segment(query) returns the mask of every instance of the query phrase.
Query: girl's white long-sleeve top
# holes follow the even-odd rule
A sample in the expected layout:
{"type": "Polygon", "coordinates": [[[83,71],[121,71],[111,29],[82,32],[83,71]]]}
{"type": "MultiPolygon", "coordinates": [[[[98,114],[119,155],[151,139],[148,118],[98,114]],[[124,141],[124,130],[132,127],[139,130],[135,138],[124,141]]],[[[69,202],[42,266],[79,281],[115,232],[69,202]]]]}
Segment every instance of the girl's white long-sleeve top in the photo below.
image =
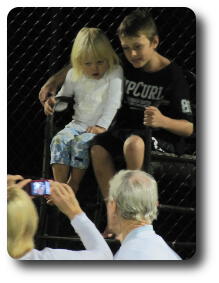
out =
{"type": "Polygon", "coordinates": [[[74,106],[74,110],[73,121],[82,124],[86,128],[89,126],[93,126],[97,125],[107,129],[111,123],[118,109],[121,105],[121,102],[123,90],[123,71],[120,65],[118,65],[111,70],[106,72],[102,78],[98,80],[87,77],[83,75],[79,80],[74,80],[75,74],[73,68],[68,71],[65,81],[57,96],[64,96],[73,97],[75,102],[74,106]]]}
{"type": "Polygon", "coordinates": [[[112,260],[113,258],[112,252],[104,239],[91,220],[87,217],[85,213],[80,213],[82,214],[77,215],[71,220],[71,224],[76,232],[79,236],[82,242],[86,249],[86,250],[75,251],[63,249],[59,249],[45,248],[41,251],[34,249],[27,253],[22,257],[18,260],[112,260]]]}

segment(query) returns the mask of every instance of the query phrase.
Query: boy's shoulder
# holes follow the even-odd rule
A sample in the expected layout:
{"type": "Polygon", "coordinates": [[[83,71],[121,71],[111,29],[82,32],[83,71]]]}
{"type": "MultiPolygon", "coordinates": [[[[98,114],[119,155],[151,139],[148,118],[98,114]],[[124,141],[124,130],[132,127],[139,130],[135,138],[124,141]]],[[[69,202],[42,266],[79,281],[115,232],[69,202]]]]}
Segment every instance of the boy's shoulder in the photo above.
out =
{"type": "Polygon", "coordinates": [[[128,61],[123,54],[120,57],[121,64],[123,68],[126,79],[134,81],[156,81],[162,81],[168,83],[176,82],[185,80],[184,79],[184,73],[183,68],[174,61],[168,61],[166,60],[161,69],[157,71],[153,72],[147,72],[141,69],[134,68],[128,61]]]}
{"type": "MultiPolygon", "coordinates": [[[[172,72],[178,71],[176,72],[182,72],[182,67],[181,67],[176,63],[173,61],[171,61],[165,57],[163,57],[163,58],[167,59],[162,61],[164,61],[162,65],[164,66],[158,71],[157,71],[153,73],[158,73],[163,70],[166,70],[172,72]],[[169,64],[168,62],[169,60],[169,64]]],[[[120,61],[123,68],[128,68],[132,69],[136,71],[140,71],[139,70],[142,72],[142,70],[134,68],[131,64],[132,63],[129,63],[124,54],[119,54],[120,61]]]]}
{"type": "Polygon", "coordinates": [[[167,66],[167,68],[170,74],[173,78],[177,78],[182,77],[184,72],[182,67],[175,62],[174,61],[170,61],[172,62],[167,66]]]}

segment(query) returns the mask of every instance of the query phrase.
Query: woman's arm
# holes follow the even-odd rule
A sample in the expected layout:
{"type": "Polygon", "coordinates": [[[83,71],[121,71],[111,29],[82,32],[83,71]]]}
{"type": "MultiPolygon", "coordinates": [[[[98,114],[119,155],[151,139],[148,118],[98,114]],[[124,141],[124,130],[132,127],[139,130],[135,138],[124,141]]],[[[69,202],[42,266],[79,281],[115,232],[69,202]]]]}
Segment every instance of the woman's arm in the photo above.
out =
{"type": "MultiPolygon", "coordinates": [[[[72,225],[76,232],[79,236],[86,249],[87,250],[75,251],[63,251],[63,255],[65,254],[67,257],[71,257],[76,260],[109,260],[113,258],[112,253],[109,247],[103,237],[92,222],[81,209],[73,191],[68,185],[55,182],[51,182],[51,198],[54,203],[70,220],[72,225]]],[[[60,250],[54,252],[54,254],[61,257],[62,255],[62,251],[60,250]]]]}

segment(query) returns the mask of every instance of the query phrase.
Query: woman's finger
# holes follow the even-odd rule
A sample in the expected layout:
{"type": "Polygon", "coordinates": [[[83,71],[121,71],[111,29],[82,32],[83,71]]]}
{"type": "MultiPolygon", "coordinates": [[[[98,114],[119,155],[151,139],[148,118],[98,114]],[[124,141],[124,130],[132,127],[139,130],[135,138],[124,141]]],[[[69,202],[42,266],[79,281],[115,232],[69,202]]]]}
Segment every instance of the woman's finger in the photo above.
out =
{"type": "Polygon", "coordinates": [[[15,183],[20,180],[23,180],[23,177],[20,175],[7,175],[7,184],[10,185],[15,183]]]}
{"type": "Polygon", "coordinates": [[[22,188],[32,181],[32,179],[25,179],[16,184],[17,187],[22,188]]]}

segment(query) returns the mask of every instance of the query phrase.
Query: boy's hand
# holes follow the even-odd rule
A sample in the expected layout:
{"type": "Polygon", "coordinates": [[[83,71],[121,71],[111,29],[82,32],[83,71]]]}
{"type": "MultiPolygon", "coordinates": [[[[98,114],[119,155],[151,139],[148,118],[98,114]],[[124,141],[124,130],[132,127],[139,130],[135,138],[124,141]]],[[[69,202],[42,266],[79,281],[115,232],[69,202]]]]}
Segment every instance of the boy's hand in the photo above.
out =
{"type": "Polygon", "coordinates": [[[56,85],[45,83],[47,84],[44,84],[39,93],[39,99],[42,105],[44,105],[44,104],[48,98],[49,95],[51,94],[55,96],[57,89],[56,85]]]}
{"type": "Polygon", "coordinates": [[[98,126],[91,126],[93,127],[88,127],[86,131],[86,132],[95,134],[99,134],[104,132],[107,130],[105,128],[98,126]]]}
{"type": "Polygon", "coordinates": [[[83,212],[79,205],[79,204],[71,187],[66,184],[50,181],[51,189],[51,193],[50,198],[54,204],[58,207],[60,211],[64,213],[70,220],[74,218],[77,214],[79,214],[83,212]]]}
{"type": "Polygon", "coordinates": [[[156,128],[161,127],[161,129],[165,120],[166,116],[163,115],[158,108],[153,106],[148,106],[150,107],[146,107],[144,113],[144,119],[143,123],[144,125],[156,128]]]}
{"type": "Polygon", "coordinates": [[[47,115],[53,115],[54,111],[54,107],[55,103],[56,102],[54,97],[49,97],[44,104],[44,113],[47,115]]]}

